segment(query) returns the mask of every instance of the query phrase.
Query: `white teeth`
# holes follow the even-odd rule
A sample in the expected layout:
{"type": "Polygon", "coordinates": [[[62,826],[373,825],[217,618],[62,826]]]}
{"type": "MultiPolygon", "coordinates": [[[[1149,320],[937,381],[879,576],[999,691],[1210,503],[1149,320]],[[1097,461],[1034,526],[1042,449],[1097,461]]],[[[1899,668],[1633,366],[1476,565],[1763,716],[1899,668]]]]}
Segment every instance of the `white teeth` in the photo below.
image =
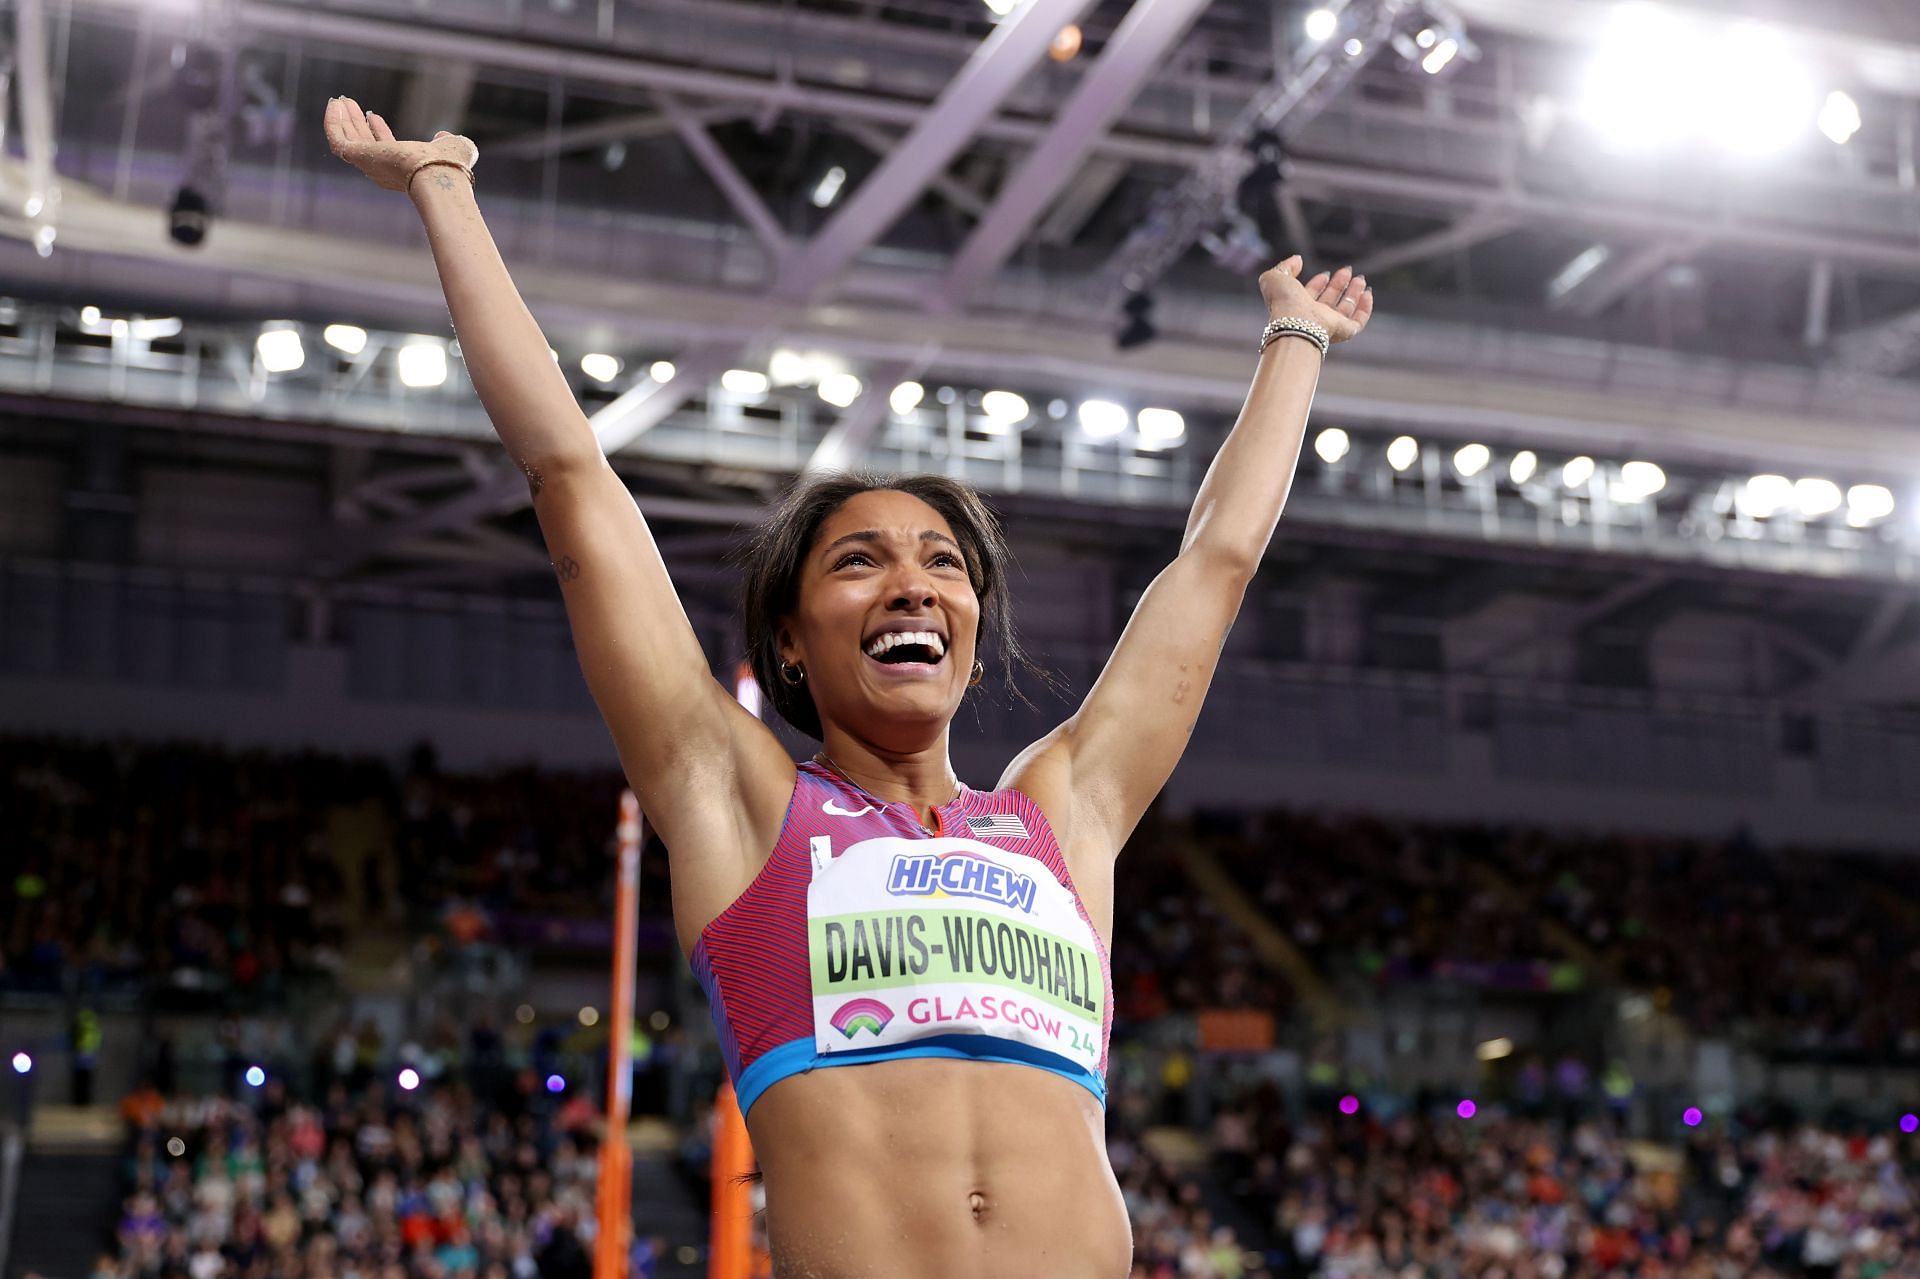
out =
{"type": "Polygon", "coordinates": [[[876,637],[866,648],[865,652],[870,656],[877,657],[892,648],[904,644],[917,644],[930,648],[937,658],[944,656],[946,649],[945,643],[937,633],[927,632],[891,632],[876,637]]]}

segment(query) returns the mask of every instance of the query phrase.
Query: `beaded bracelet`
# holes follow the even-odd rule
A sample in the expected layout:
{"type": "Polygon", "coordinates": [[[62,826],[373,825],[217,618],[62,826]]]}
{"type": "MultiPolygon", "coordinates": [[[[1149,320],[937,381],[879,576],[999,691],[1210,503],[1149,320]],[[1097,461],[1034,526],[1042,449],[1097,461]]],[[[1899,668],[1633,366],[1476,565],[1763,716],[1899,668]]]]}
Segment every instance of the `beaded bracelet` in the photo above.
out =
{"type": "Polygon", "coordinates": [[[1295,336],[1304,338],[1315,344],[1324,360],[1331,346],[1330,334],[1325,327],[1312,320],[1295,316],[1286,316],[1270,320],[1263,330],[1259,349],[1262,355],[1272,342],[1283,336],[1295,336]]]}

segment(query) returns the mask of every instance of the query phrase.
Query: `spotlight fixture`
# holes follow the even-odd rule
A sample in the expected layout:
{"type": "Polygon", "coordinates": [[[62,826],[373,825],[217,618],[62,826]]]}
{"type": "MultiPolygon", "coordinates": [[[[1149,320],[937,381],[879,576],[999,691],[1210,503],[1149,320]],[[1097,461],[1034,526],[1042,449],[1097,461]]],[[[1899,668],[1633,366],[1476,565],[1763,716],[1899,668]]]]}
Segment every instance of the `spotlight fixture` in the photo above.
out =
{"type": "Polygon", "coordinates": [[[448,373],[446,344],[436,339],[422,338],[409,342],[400,349],[396,358],[397,373],[402,385],[411,389],[430,389],[439,387],[446,381],[448,373]]]}
{"type": "Polygon", "coordinates": [[[1836,90],[1830,93],[1822,109],[1817,122],[1822,133],[1837,145],[1846,145],[1864,124],[1858,103],[1844,91],[1836,90]]]}
{"type": "Polygon", "coordinates": [[[1412,436],[1402,435],[1394,439],[1389,445],[1386,452],[1387,461],[1395,472],[1404,472],[1413,465],[1419,456],[1419,444],[1412,436]]]}
{"type": "Polygon", "coordinates": [[[1116,337],[1116,346],[1122,350],[1136,349],[1158,338],[1157,330],[1152,320],[1154,301],[1151,295],[1145,292],[1136,292],[1129,295],[1123,305],[1123,311],[1128,318],[1116,337]]]}
{"type": "Polygon", "coordinates": [[[169,235],[176,242],[187,247],[196,247],[204,241],[211,219],[210,203],[204,193],[190,185],[183,185],[178,189],[168,210],[169,235]]]}
{"type": "Polygon", "coordinates": [[[335,323],[326,326],[322,334],[323,340],[336,350],[348,356],[358,356],[365,348],[368,341],[368,335],[365,329],[352,325],[335,323]]]}
{"type": "Polygon", "coordinates": [[[1453,466],[1461,477],[1470,479],[1484,471],[1491,461],[1491,451],[1486,445],[1478,443],[1470,443],[1457,450],[1453,457],[1453,466]]]}
{"type": "Polygon", "coordinates": [[[1185,438],[1186,430],[1184,418],[1178,411],[1164,408],[1150,407],[1141,409],[1137,415],[1136,422],[1141,447],[1155,449],[1173,446],[1185,438]]]}
{"type": "Polygon", "coordinates": [[[896,416],[904,416],[919,406],[925,395],[925,387],[917,381],[905,381],[898,384],[889,395],[889,407],[896,416]]]}
{"type": "Polygon", "coordinates": [[[291,328],[276,328],[263,331],[256,340],[256,354],[262,369],[271,374],[290,373],[301,368],[305,362],[304,348],[298,331],[291,328]]]}
{"type": "Polygon", "coordinates": [[[1347,432],[1337,427],[1330,427],[1319,432],[1314,441],[1313,447],[1316,454],[1324,463],[1331,465],[1337,463],[1347,456],[1350,450],[1350,439],[1347,432]]]}
{"type": "Polygon", "coordinates": [[[1080,404],[1077,416],[1081,430],[1089,439],[1109,439],[1123,433],[1129,424],[1130,415],[1125,407],[1114,402],[1101,400],[1087,400],[1080,404]]]}
{"type": "Polygon", "coordinates": [[[1335,34],[1338,26],[1338,17],[1331,9],[1319,8],[1308,13],[1304,22],[1304,28],[1307,39],[1315,43],[1323,42],[1335,34]]]}
{"type": "Polygon", "coordinates": [[[729,369],[722,373],[720,381],[723,388],[734,395],[749,398],[765,395],[771,386],[768,375],[757,371],[740,369],[729,369]]]}
{"type": "Polygon", "coordinates": [[[855,403],[860,397],[864,389],[861,380],[853,373],[837,372],[823,377],[818,384],[817,393],[822,400],[835,407],[844,409],[855,403]]]}
{"type": "Polygon", "coordinates": [[[1510,481],[1516,485],[1524,485],[1534,476],[1538,468],[1538,457],[1532,450],[1523,450],[1514,456],[1510,463],[1509,470],[1510,481]]]}
{"type": "Polygon", "coordinates": [[[617,357],[606,353],[594,352],[581,356],[580,365],[582,372],[595,381],[602,384],[611,383],[618,375],[622,365],[617,357]]]}
{"type": "Polygon", "coordinates": [[[1596,472],[1596,464],[1592,458],[1582,455],[1569,460],[1562,468],[1561,477],[1563,486],[1569,489],[1580,489],[1585,487],[1596,472]]]}
{"type": "Polygon", "coordinates": [[[816,184],[810,196],[811,203],[817,208],[824,209],[828,208],[836,201],[847,179],[847,171],[841,165],[834,165],[829,168],[816,184]]]}
{"type": "Polygon", "coordinates": [[[678,370],[673,362],[666,360],[658,360],[649,365],[649,376],[655,381],[663,384],[672,381],[678,370]]]}
{"type": "Polygon", "coordinates": [[[990,425],[1003,432],[1025,420],[1030,415],[1030,406],[1025,398],[1014,392],[1003,390],[990,390],[981,397],[981,408],[990,425]]]}

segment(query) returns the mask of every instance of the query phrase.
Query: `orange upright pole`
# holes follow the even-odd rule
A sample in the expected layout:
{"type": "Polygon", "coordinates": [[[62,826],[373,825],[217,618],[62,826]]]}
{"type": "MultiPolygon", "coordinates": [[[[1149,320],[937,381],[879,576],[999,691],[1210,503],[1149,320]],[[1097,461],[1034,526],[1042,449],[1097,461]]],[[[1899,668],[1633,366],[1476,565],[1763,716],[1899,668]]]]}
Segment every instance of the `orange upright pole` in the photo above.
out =
{"type": "Polygon", "coordinates": [[[631,790],[623,790],[620,801],[616,922],[609,1024],[607,1113],[605,1135],[600,1151],[597,1202],[598,1229],[594,1262],[594,1279],[628,1279],[631,1250],[631,1150],[628,1139],[631,1084],[631,1055],[639,893],[639,864],[642,829],[639,803],[631,790]]]}
{"type": "Polygon", "coordinates": [[[709,1279],[750,1279],[752,1260],[752,1204],[749,1177],[755,1166],[749,1137],[731,1082],[723,1079],[714,1104],[711,1167],[712,1219],[711,1217],[709,1279]]]}

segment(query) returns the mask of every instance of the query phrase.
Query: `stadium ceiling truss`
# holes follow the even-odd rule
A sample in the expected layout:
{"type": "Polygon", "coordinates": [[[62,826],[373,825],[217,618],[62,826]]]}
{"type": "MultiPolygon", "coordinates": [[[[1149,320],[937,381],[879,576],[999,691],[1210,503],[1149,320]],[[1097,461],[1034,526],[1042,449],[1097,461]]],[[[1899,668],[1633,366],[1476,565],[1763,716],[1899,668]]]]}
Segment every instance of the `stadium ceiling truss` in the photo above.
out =
{"type": "Polygon", "coordinates": [[[1029,0],[996,24],[978,0],[442,0],[403,19],[367,0],[10,0],[12,114],[0,174],[0,392],[224,435],[316,432],[330,450],[341,522],[311,548],[324,576],[439,581],[538,565],[521,479],[500,459],[463,376],[427,390],[400,387],[387,364],[410,334],[445,334],[444,309],[411,212],[327,156],[314,121],[334,91],[382,108],[407,135],[458,128],[481,142],[484,207],[524,290],[568,365],[586,350],[616,353],[623,371],[611,384],[575,378],[604,447],[632,476],[676,475],[648,514],[693,528],[737,522],[781,475],[835,465],[945,468],[1020,509],[1163,530],[1184,508],[1250,377],[1258,258],[1219,249],[1223,224],[1364,269],[1383,297],[1382,321],[1328,367],[1315,421],[1350,433],[1343,459],[1305,458],[1288,519],[1360,557],[1397,545],[1487,562],[1498,580],[1589,563],[1596,623],[1684,605],[1687,583],[1715,576],[1736,593],[1788,575],[1846,602],[1841,620],[1775,628],[1805,681],[1832,689],[1911,630],[1919,500],[1920,237],[1915,232],[1920,23],[1832,10],[1833,27],[1794,33],[1867,107],[1868,125],[1847,149],[1797,151],[1767,171],[1713,174],[1601,164],[1570,122],[1563,86],[1612,6],[1600,0],[1347,0],[1333,41],[1305,42],[1302,5],[1240,0],[1029,0]],[[1756,518],[1737,499],[1742,478],[1761,470],[1889,487],[1900,500],[1900,528],[1756,518]],[[1184,413],[1186,443],[1158,449],[1081,438],[1070,406],[1088,397],[1184,413]],[[1444,79],[1402,66],[1386,39],[1437,15],[1463,23],[1481,57],[1444,79]],[[859,394],[830,406],[801,383],[740,392],[726,371],[764,369],[779,349],[858,376],[859,394]],[[227,115],[211,155],[180,97],[181,61],[198,46],[216,53],[227,115]],[[164,210],[200,172],[217,174],[216,215],[204,245],[188,251],[167,240],[164,210]],[[304,367],[270,376],[253,348],[263,320],[302,326],[304,367]],[[1620,497],[1627,459],[1658,461],[1669,485],[1654,502],[1620,497]],[[1121,296],[1147,295],[1156,339],[1120,350],[1121,296]],[[1022,393],[1033,411],[1012,431],[981,412],[981,391],[1022,393]],[[372,331],[363,352],[332,355],[318,336],[333,321],[372,331]],[[1466,443],[1488,444],[1494,463],[1476,480],[1448,462],[1466,443]],[[1401,432],[1422,443],[1404,472],[1381,461],[1401,432]],[[1264,136],[1277,143],[1277,180],[1250,181],[1264,136]],[[1562,464],[1595,456],[1587,484],[1557,484],[1562,464]],[[181,315],[183,332],[149,340],[140,324],[181,315]],[[1083,29],[1079,56],[1056,60],[1067,24],[1083,29]],[[1509,462],[1535,453],[1540,478],[1514,482],[1509,462]],[[912,379],[926,398],[901,410],[890,392],[912,379]]]}

